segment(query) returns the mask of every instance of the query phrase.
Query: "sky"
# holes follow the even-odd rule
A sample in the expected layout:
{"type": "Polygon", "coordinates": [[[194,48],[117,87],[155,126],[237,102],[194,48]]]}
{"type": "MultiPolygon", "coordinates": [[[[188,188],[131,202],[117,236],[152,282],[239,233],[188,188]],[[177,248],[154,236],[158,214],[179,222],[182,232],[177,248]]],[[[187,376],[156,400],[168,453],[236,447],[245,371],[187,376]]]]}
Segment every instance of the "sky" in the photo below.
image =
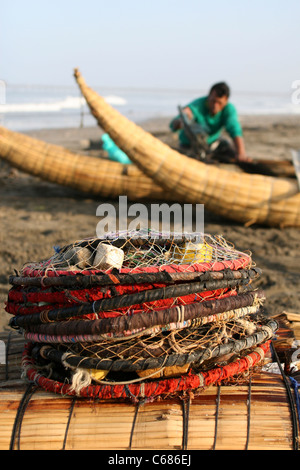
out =
{"type": "Polygon", "coordinates": [[[0,79],[9,84],[74,85],[73,68],[78,67],[88,83],[93,86],[188,89],[208,89],[212,83],[224,80],[236,91],[280,92],[285,93],[290,90],[293,82],[300,79],[300,51],[299,30],[300,0],[244,0],[213,1],[191,0],[151,0],[146,2],[142,0],[51,0],[1,0],[0,31],[0,79]]]}

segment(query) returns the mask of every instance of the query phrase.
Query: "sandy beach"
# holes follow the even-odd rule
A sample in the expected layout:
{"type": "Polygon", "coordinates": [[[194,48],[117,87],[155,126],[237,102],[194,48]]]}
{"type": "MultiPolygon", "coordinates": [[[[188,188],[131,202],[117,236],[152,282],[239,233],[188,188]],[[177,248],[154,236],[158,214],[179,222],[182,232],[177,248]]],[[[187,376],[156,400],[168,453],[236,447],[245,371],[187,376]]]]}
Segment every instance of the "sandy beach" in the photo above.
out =
{"type": "MultiPolygon", "coordinates": [[[[1,267],[0,272],[0,330],[6,330],[10,316],[3,310],[9,288],[8,277],[29,261],[38,261],[51,256],[55,245],[62,246],[77,239],[95,236],[97,222],[96,209],[103,200],[89,196],[67,188],[43,181],[38,178],[23,173],[0,161],[0,215],[1,219],[0,232],[1,247],[0,252],[1,267]]],[[[272,316],[285,311],[300,313],[300,235],[299,230],[291,228],[282,229],[254,226],[248,227],[226,220],[205,211],[205,233],[222,235],[238,249],[242,251],[250,251],[256,264],[264,272],[257,284],[265,290],[267,300],[265,304],[266,312],[272,316]]],[[[247,152],[249,156],[273,159],[291,159],[291,148],[300,149],[300,121],[298,117],[290,116],[241,116],[247,152]]],[[[99,155],[100,150],[88,148],[89,139],[98,141],[103,131],[97,127],[71,129],[43,130],[28,132],[31,136],[60,145],[83,154],[99,155]]],[[[169,119],[161,118],[148,121],[141,126],[167,142],[172,143],[176,137],[168,130],[169,119]]]]}

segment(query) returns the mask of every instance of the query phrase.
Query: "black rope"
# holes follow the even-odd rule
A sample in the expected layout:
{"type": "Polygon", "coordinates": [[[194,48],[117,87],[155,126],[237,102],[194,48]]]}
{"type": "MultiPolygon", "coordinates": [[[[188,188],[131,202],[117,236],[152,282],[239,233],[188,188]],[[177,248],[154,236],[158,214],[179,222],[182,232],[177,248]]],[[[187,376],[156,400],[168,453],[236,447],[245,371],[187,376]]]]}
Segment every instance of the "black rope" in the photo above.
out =
{"type": "Polygon", "coordinates": [[[121,273],[84,275],[80,274],[72,276],[65,275],[52,277],[43,276],[39,277],[28,277],[10,276],[9,283],[15,286],[25,286],[25,291],[30,287],[56,287],[60,292],[59,288],[74,287],[87,288],[95,286],[105,286],[160,283],[169,283],[181,281],[187,281],[198,280],[204,281],[222,279],[239,279],[249,277],[252,279],[259,276],[262,272],[257,268],[243,269],[234,271],[230,269],[225,269],[220,271],[192,272],[178,272],[170,273],[166,271],[160,271],[156,273],[121,273]]]}
{"type": "MultiPolygon", "coordinates": [[[[152,311],[143,311],[136,315],[129,315],[97,319],[88,321],[80,319],[79,320],[55,322],[38,325],[30,325],[26,327],[26,331],[56,336],[59,335],[69,335],[100,334],[112,332],[122,332],[142,328],[148,328],[155,325],[166,325],[164,324],[178,321],[178,305],[170,307],[152,311]]],[[[184,314],[184,320],[193,320],[213,315],[223,314],[225,312],[253,305],[255,298],[259,299],[264,297],[263,291],[260,290],[256,291],[250,291],[232,296],[188,304],[183,306],[184,314]]]]}
{"type": "Polygon", "coordinates": [[[66,443],[69,429],[70,424],[74,408],[77,398],[78,397],[73,397],[70,408],[69,413],[68,419],[66,427],[64,439],[62,449],[60,450],[65,450],[66,443]]]}
{"type": "Polygon", "coordinates": [[[213,447],[212,451],[216,449],[217,436],[218,428],[218,422],[219,414],[220,402],[221,386],[219,383],[218,387],[218,391],[216,401],[216,406],[215,423],[215,433],[213,447]]]}
{"type": "Polygon", "coordinates": [[[137,416],[141,405],[144,404],[145,401],[143,400],[141,400],[136,404],[135,411],[132,426],[130,435],[129,446],[130,451],[132,448],[132,443],[134,431],[137,419],[137,416]]]}
{"type": "Polygon", "coordinates": [[[182,406],[183,426],[183,431],[182,444],[182,448],[183,450],[187,450],[188,442],[188,428],[189,422],[190,404],[191,400],[190,397],[187,399],[183,399],[182,402],[182,406]]]}
{"type": "Polygon", "coordinates": [[[5,355],[5,376],[7,381],[9,378],[9,359],[8,361],[9,350],[11,342],[11,338],[12,332],[9,332],[9,334],[7,340],[5,355]]]}
{"type": "Polygon", "coordinates": [[[10,443],[10,450],[14,450],[16,440],[17,438],[17,450],[20,450],[20,443],[21,427],[24,415],[30,400],[32,396],[38,387],[34,384],[30,382],[27,387],[20,402],[15,419],[10,443]]]}
{"type": "Polygon", "coordinates": [[[98,300],[91,304],[83,304],[59,309],[55,309],[47,311],[47,320],[44,314],[36,313],[32,314],[15,316],[11,319],[9,324],[12,328],[17,327],[26,327],[26,325],[39,324],[52,321],[65,320],[77,316],[122,308],[165,299],[199,293],[199,292],[216,290],[226,288],[233,288],[239,286],[246,286],[249,282],[249,278],[244,279],[240,279],[200,282],[185,283],[166,287],[142,291],[134,294],[119,295],[115,297],[98,300]]]}
{"type": "Polygon", "coordinates": [[[292,426],[293,430],[293,450],[298,450],[299,448],[299,433],[297,421],[296,406],[295,400],[290,388],[290,385],[288,381],[284,371],[282,367],[275,347],[273,342],[272,340],[271,345],[272,351],[277,363],[283,379],[289,401],[291,413],[292,426]]]}
{"type": "Polygon", "coordinates": [[[200,366],[205,360],[214,358],[234,352],[237,353],[241,351],[252,347],[269,339],[272,332],[276,331],[278,325],[277,322],[271,319],[267,323],[271,330],[271,332],[262,328],[253,334],[238,340],[231,339],[226,343],[204,349],[195,350],[191,353],[181,354],[176,353],[157,357],[148,357],[135,360],[127,359],[110,359],[76,355],[72,353],[69,355],[49,345],[44,346],[40,349],[40,353],[43,358],[59,363],[63,362],[72,368],[77,367],[92,369],[103,369],[113,371],[128,371],[147,370],[153,368],[158,368],[164,366],[180,366],[191,363],[194,363],[196,367],[200,366]]]}
{"type": "Polygon", "coordinates": [[[251,413],[251,395],[252,387],[251,376],[249,380],[248,390],[247,409],[247,436],[246,441],[245,450],[248,450],[249,443],[250,437],[250,431],[251,413]]]}

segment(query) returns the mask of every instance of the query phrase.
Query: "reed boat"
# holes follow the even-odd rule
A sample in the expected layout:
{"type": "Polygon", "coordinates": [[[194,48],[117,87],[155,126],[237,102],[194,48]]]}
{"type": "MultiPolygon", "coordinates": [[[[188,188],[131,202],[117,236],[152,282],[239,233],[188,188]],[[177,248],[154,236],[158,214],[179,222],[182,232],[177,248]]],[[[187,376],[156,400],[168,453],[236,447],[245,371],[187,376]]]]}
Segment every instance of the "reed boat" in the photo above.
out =
{"type": "Polygon", "coordinates": [[[125,165],[102,158],[87,156],[72,152],[61,146],[50,144],[38,139],[0,127],[0,158],[16,168],[47,181],[75,189],[91,195],[109,198],[115,198],[121,195],[127,195],[128,199],[133,200],[144,199],[165,200],[172,199],[172,195],[155,183],[134,165],[125,165]]]}
{"type": "Polygon", "coordinates": [[[256,224],[278,227],[300,227],[300,195],[297,180],[293,179],[274,177],[256,174],[238,173],[215,166],[206,164],[183,155],[162,142],[122,115],[108,104],[100,95],[87,85],[79,70],[75,68],[74,75],[80,89],[87,102],[91,112],[101,127],[141,170],[157,184],[173,194],[179,202],[198,204],[204,204],[206,209],[224,217],[247,225],[256,224]]]}

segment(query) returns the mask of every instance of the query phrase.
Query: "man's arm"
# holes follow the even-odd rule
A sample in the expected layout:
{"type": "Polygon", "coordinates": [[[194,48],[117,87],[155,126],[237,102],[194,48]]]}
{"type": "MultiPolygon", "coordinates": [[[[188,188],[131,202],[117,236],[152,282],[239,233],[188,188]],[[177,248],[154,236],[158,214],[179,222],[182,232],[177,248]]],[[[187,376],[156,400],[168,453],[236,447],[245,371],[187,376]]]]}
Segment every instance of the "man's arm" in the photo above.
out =
{"type": "Polygon", "coordinates": [[[225,109],[225,118],[224,122],[226,130],[232,139],[233,140],[236,152],[236,159],[239,161],[250,161],[251,159],[247,157],[245,147],[245,145],[242,132],[242,128],[239,121],[237,112],[235,107],[229,102],[225,109]]]}
{"type": "Polygon", "coordinates": [[[239,136],[238,136],[233,139],[236,151],[236,157],[238,161],[249,161],[251,160],[246,154],[245,146],[243,137],[239,136]]]}

